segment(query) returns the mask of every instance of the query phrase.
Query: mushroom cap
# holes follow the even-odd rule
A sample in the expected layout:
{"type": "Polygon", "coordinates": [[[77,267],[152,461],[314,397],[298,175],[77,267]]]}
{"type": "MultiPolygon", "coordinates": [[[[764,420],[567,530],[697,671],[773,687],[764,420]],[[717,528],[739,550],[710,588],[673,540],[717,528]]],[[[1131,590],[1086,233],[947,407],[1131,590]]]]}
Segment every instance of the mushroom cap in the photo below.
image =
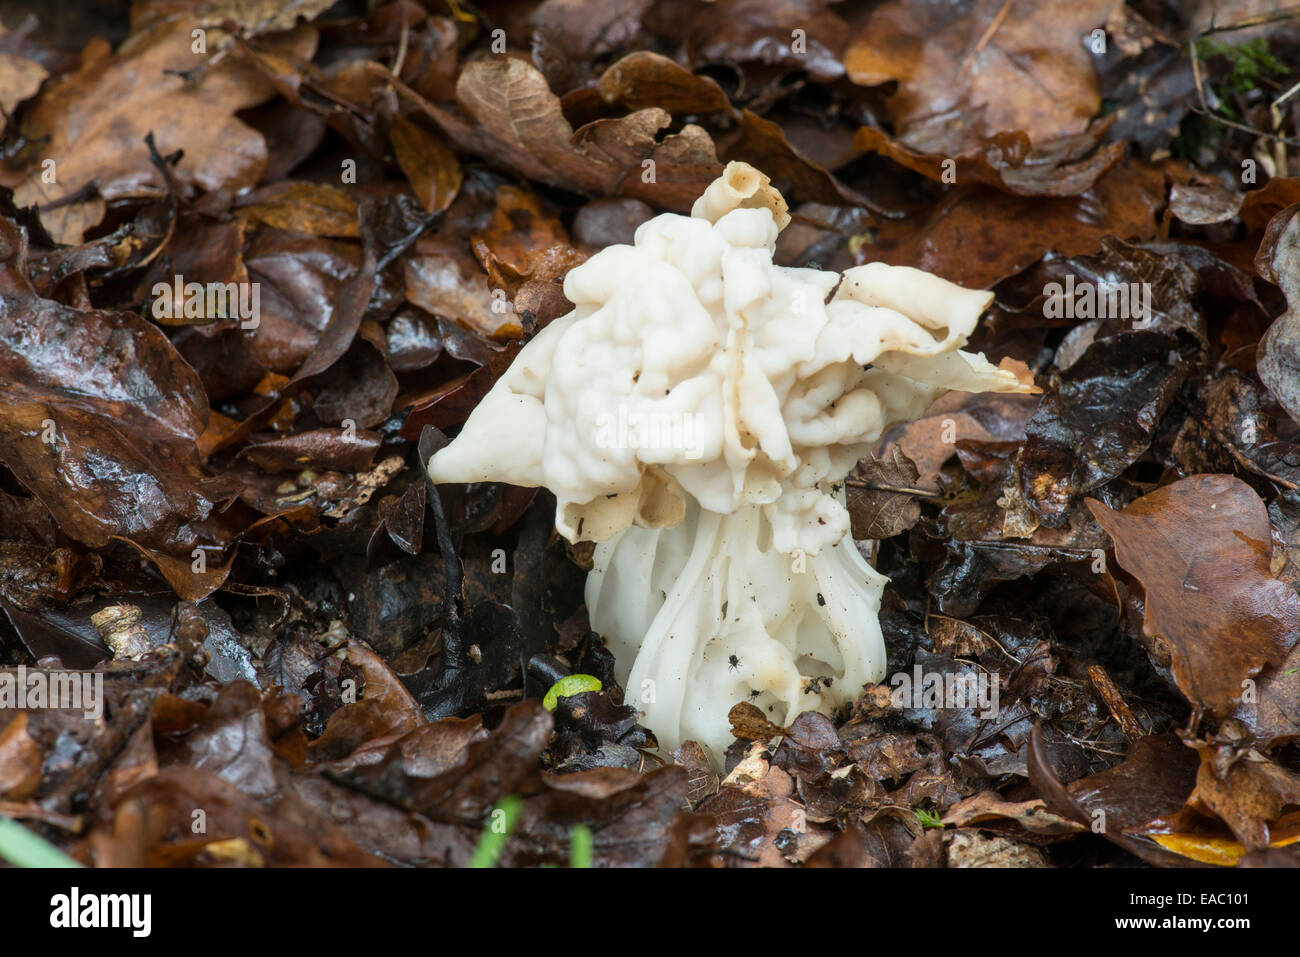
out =
{"type": "Polygon", "coordinates": [[[870,263],[844,272],[776,266],[772,259],[778,232],[790,219],[784,200],[765,175],[745,163],[731,163],[695,204],[691,216],[661,214],[638,228],[633,245],[610,246],[568,273],[563,289],[576,308],[539,331],[477,407],[455,440],[431,458],[428,471],[435,482],[497,481],[549,488],[558,498],[556,526],[568,539],[603,541],[632,525],[661,528],[682,521],[687,494],[707,510],[726,515],[751,504],[765,507],[777,550],[817,553],[845,536],[850,520],[831,490],[892,424],[918,417],[944,390],[1030,392],[1032,381],[961,350],[993,297],[912,268],[870,263]]]}

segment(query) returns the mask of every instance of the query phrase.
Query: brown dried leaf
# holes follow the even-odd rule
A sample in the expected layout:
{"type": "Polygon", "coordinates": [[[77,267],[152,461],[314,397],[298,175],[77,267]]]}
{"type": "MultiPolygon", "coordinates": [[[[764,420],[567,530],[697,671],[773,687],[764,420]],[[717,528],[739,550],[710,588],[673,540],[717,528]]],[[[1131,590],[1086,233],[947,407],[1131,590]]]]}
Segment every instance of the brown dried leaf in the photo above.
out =
{"type": "Polygon", "coordinates": [[[365,645],[353,639],[346,644],[348,662],[360,669],[364,679],[364,690],[358,699],[345,705],[331,715],[323,734],[310,745],[314,760],[349,759],[335,762],[335,770],[341,770],[380,760],[390,745],[403,736],[428,724],[417,702],[387,664],[365,645]]]}
{"type": "Polygon", "coordinates": [[[208,0],[195,11],[196,18],[203,22],[222,24],[229,20],[238,25],[243,35],[248,36],[291,29],[300,21],[310,21],[334,4],[329,0],[208,0]]]}
{"type": "Polygon", "coordinates": [[[713,830],[704,819],[684,811],[689,773],[683,768],[665,767],[643,774],[625,768],[599,768],[567,774],[542,774],[543,792],[525,802],[521,818],[501,862],[503,866],[525,867],[568,863],[572,829],[580,824],[592,832],[592,865],[598,867],[670,867],[687,865],[692,845],[705,845],[713,841],[713,830]]]}
{"type": "Polygon", "coordinates": [[[854,83],[876,86],[895,79],[900,85],[888,103],[896,131],[905,139],[916,127],[962,121],[972,113],[979,117],[981,136],[990,137],[1004,131],[1024,131],[1035,144],[1083,130],[1101,108],[1095,72],[1088,51],[1079,38],[1104,22],[1113,0],[1086,0],[1068,5],[1048,4],[1029,5],[1012,11],[999,0],[962,0],[958,3],[937,5],[921,0],[893,0],[874,9],[844,54],[845,71],[854,83]]]}
{"type": "Polygon", "coordinates": [[[598,88],[601,96],[608,104],[616,103],[633,110],[656,107],[674,113],[704,114],[731,110],[730,100],[715,81],[708,77],[694,74],[673,60],[651,51],[641,50],[627,55],[610,66],[599,79],[598,88]]]}
{"type": "Polygon", "coordinates": [[[1226,188],[1216,180],[1205,183],[1175,183],[1171,186],[1169,200],[1169,213],[1189,225],[1210,225],[1230,221],[1237,216],[1244,198],[1242,194],[1226,188]]]}
{"type": "MultiPolygon", "coordinates": [[[[796,800],[794,781],[790,775],[763,758],[763,744],[755,742],[748,754],[721,783],[719,792],[701,803],[698,810],[715,818],[725,848],[752,866],[783,867],[789,863],[778,839],[787,832],[803,831],[804,810],[796,800]]],[[[805,853],[810,854],[817,848],[808,846],[805,853]]],[[[830,835],[822,835],[819,845],[830,835]]]]}
{"type": "Polygon", "coordinates": [[[417,246],[415,253],[404,260],[405,295],[409,302],[435,315],[445,317],[478,334],[496,340],[516,339],[523,335],[522,327],[503,289],[500,296],[494,296],[487,276],[477,268],[467,276],[461,264],[454,256],[435,250],[425,254],[422,246],[417,246]]]}
{"type": "Polygon", "coordinates": [[[1249,851],[1269,846],[1271,839],[1270,826],[1278,821],[1284,808],[1300,805],[1300,778],[1253,750],[1240,751],[1232,745],[1197,742],[1193,745],[1200,754],[1201,761],[1197,776],[1196,789],[1187,801],[1189,807],[1216,816],[1228,825],[1236,839],[1249,851]]]}
{"type": "Polygon", "coordinates": [[[845,480],[847,504],[851,519],[853,538],[873,540],[893,537],[911,528],[920,519],[920,506],[916,496],[929,496],[928,492],[918,487],[919,477],[916,465],[894,445],[886,456],[881,458],[871,455],[860,462],[845,480]]]}
{"type": "Polygon", "coordinates": [[[424,107],[441,128],[462,148],[503,165],[528,178],[562,188],[597,195],[618,195],[638,197],[657,207],[685,212],[721,170],[711,139],[702,128],[688,123],[682,130],[659,139],[659,131],[671,124],[671,113],[659,107],[638,110],[622,118],[596,120],[575,131],[564,116],[559,99],[550,90],[543,75],[530,64],[511,56],[467,63],[457,83],[457,99],[466,116],[458,115],[427,103],[424,107]]]}
{"type": "MultiPolygon", "coordinates": [[[[92,59],[66,79],[46,89],[30,106],[23,123],[24,135],[45,145],[14,194],[17,205],[48,204],[71,197],[93,183],[102,199],[80,200],[44,213],[45,224],[59,241],[78,243],[85,229],[96,224],[103,215],[103,200],[162,195],[164,187],[143,140],[153,131],[161,156],[179,149],[185,153],[175,171],[180,182],[208,190],[243,188],[257,183],[268,161],[263,137],[234,115],[271,97],[274,88],[251,67],[228,59],[208,72],[194,89],[177,73],[197,69],[206,57],[192,52],[191,23],[182,18],[157,24],[137,34],[116,53],[92,59]],[[49,184],[44,160],[55,162],[56,180],[49,184]]],[[[268,43],[308,57],[315,46],[315,31],[305,27],[268,43]]]]}
{"type": "Polygon", "coordinates": [[[975,830],[958,830],[950,835],[944,834],[947,847],[947,866],[954,868],[1045,868],[1050,866],[1039,849],[999,836],[986,836],[975,830]]]}
{"type": "Polygon", "coordinates": [[[473,723],[457,734],[458,743],[452,753],[445,751],[445,736],[448,726],[459,729],[467,723],[458,719],[444,719],[426,728],[415,729],[419,741],[398,741],[378,762],[350,773],[349,780],[365,790],[435,820],[470,823],[479,821],[501,797],[517,791],[537,778],[539,758],[553,731],[553,717],[535,699],[512,706],[496,729],[486,735],[476,731],[483,724],[479,715],[468,720],[473,723]]]}
{"type": "Polygon", "coordinates": [[[733,705],[728,715],[734,737],[741,740],[767,740],[784,733],[786,729],[771,722],[758,707],[743,701],[733,705]]]}
{"type": "Polygon", "coordinates": [[[963,442],[1014,443],[1017,447],[1025,438],[1025,425],[1041,401],[1038,396],[1006,394],[950,392],[935,401],[921,418],[892,428],[883,436],[877,448],[878,455],[887,455],[892,447],[898,447],[904,456],[915,463],[918,471],[917,487],[932,492],[939,490],[938,478],[944,464],[959,451],[958,444],[963,442]]]}
{"type": "Polygon", "coordinates": [[[386,862],[362,850],[328,817],[289,794],[275,801],[260,802],[209,769],[183,766],[168,768],[130,788],[114,802],[112,817],[98,822],[87,839],[95,865],[105,867],[212,866],[242,862],[268,866],[326,867],[382,867],[386,862]],[[206,833],[195,836],[192,830],[195,808],[205,811],[206,833]]]}
{"type": "Polygon", "coordinates": [[[884,223],[874,245],[863,246],[859,257],[921,268],[969,288],[987,288],[1033,265],[1049,250],[1069,257],[1095,252],[1108,234],[1124,239],[1148,239],[1156,234],[1156,211],[1163,206],[1165,191],[1163,176],[1153,168],[1120,164],[1078,197],[1020,197],[981,187],[956,188],[923,216],[884,223]]]}
{"type": "Polygon", "coordinates": [[[1196,475],[1152,492],[1118,512],[1091,498],[1086,503],[1101,526],[1115,540],[1116,560],[1143,583],[1146,598],[1145,635],[1162,637],[1171,649],[1173,674],[1180,690],[1196,709],[1222,718],[1233,712],[1246,687],[1245,682],[1267,665],[1280,665],[1300,633],[1300,596],[1271,574],[1271,532],[1265,505],[1251,488],[1235,476],[1196,475]]]}
{"type": "Polygon", "coordinates": [[[0,800],[22,801],[32,796],[40,785],[42,776],[43,753],[40,747],[27,732],[27,715],[25,711],[17,711],[15,716],[0,728],[0,800]]]}
{"type": "Polygon", "coordinates": [[[953,805],[942,818],[942,823],[947,826],[964,827],[972,824],[1006,820],[1012,821],[1032,833],[1048,835],[1075,833],[1085,830],[1082,825],[1059,816],[1047,810],[1042,799],[1020,802],[1008,802],[995,792],[986,790],[953,805]]]}
{"type": "Polygon", "coordinates": [[[926,152],[893,139],[881,131],[870,127],[861,128],[855,138],[854,145],[861,149],[881,153],[898,163],[939,182],[988,185],[1022,196],[1075,196],[1088,190],[1123,158],[1126,147],[1122,141],[1099,145],[1108,124],[1101,123],[1084,133],[1061,137],[1034,147],[1023,132],[998,133],[988,140],[971,144],[956,142],[925,143],[926,152]]]}
{"type": "Polygon", "coordinates": [[[341,189],[323,184],[304,182],[282,182],[256,191],[249,198],[248,204],[241,207],[238,211],[252,221],[282,229],[313,236],[355,238],[359,236],[356,201],[341,189]]]}
{"type": "MultiPolygon", "coordinates": [[[[49,74],[47,70],[35,61],[14,53],[0,52],[0,110],[6,115],[12,114],[18,105],[35,94],[49,74]]],[[[4,36],[4,28],[0,24],[0,36],[4,36]]]]}
{"type": "Polygon", "coordinates": [[[392,119],[389,136],[396,158],[422,205],[430,213],[440,212],[450,206],[461,186],[462,172],[454,154],[432,133],[401,114],[392,119]]]}
{"type": "Polygon", "coordinates": [[[363,472],[369,469],[381,440],[379,433],[362,430],[352,430],[341,428],[327,428],[314,430],[251,444],[239,453],[267,472],[272,473],[310,469],[351,473],[363,472]]]}

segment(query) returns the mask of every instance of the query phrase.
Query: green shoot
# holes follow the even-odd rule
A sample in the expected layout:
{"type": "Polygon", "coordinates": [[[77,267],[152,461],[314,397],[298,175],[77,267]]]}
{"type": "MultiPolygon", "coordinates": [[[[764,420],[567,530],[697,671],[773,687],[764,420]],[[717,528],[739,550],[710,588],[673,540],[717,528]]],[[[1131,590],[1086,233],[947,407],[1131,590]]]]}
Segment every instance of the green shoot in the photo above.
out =
{"type": "Polygon", "coordinates": [[[938,815],[933,812],[922,809],[913,809],[918,820],[924,828],[931,828],[942,829],[944,826],[938,815]]]}
{"type": "Polygon", "coordinates": [[[590,829],[583,825],[577,825],[572,829],[570,837],[570,868],[592,868],[593,856],[593,837],[590,829]]]}
{"type": "Polygon", "coordinates": [[[514,794],[501,800],[492,812],[469,864],[470,868],[490,868],[495,866],[517,821],[523,805],[523,800],[514,794]]]}
{"type": "Polygon", "coordinates": [[[0,817],[0,857],[19,867],[32,868],[75,868],[83,866],[25,827],[8,818],[0,817]]]}

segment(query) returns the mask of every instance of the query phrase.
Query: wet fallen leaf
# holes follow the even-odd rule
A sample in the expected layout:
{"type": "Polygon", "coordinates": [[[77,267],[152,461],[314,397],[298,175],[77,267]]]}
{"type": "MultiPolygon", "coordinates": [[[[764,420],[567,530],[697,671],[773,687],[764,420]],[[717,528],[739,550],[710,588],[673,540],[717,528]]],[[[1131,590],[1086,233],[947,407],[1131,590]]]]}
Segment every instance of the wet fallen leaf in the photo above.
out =
{"type": "Polygon", "coordinates": [[[1296,390],[1296,382],[1300,380],[1300,328],[1294,310],[1300,303],[1300,220],[1300,203],[1286,207],[1269,221],[1267,231],[1256,258],[1256,265],[1260,275],[1279,286],[1286,297],[1288,308],[1270,327],[1259,346],[1260,352],[1257,362],[1260,378],[1292,417],[1300,419],[1300,394],[1296,390]]]}
{"type": "Polygon", "coordinates": [[[1154,835],[1165,830],[1161,818],[1176,814],[1195,785],[1196,756],[1173,735],[1152,736],[1135,742],[1129,756],[1117,767],[1079,779],[1067,786],[1058,778],[1042,745],[1042,730],[1036,726],[1031,736],[1028,765],[1030,780],[1053,813],[1074,821],[1156,866],[1192,866],[1189,859],[1159,847],[1154,835]]]}
{"type": "MultiPolygon", "coordinates": [[[[763,744],[756,742],[750,748],[747,755],[722,782],[718,793],[702,802],[698,810],[715,818],[726,838],[723,847],[753,866],[788,866],[785,851],[797,845],[796,833],[804,830],[801,823],[804,818],[802,807],[794,798],[794,781],[786,772],[772,765],[763,756],[763,744]],[[791,840],[781,840],[787,833],[791,840]]],[[[826,842],[824,834],[815,846],[826,842]]],[[[817,847],[808,847],[805,853],[810,854],[817,847]]]]}
{"type": "MultiPolygon", "coordinates": [[[[208,72],[198,87],[190,90],[178,74],[199,67],[205,59],[192,50],[191,24],[179,17],[151,23],[118,52],[91,59],[77,73],[47,88],[34,103],[23,122],[27,137],[45,144],[31,171],[14,191],[18,205],[47,205],[76,196],[93,182],[95,198],[68,203],[45,215],[46,225],[60,240],[75,243],[104,216],[104,201],[161,193],[161,185],[144,144],[145,134],[155,132],[160,154],[184,150],[177,177],[205,189],[241,189],[257,182],[267,161],[264,138],[233,114],[267,100],[275,91],[256,71],[231,59],[208,72]],[[47,160],[55,164],[56,179],[49,182],[47,160]]],[[[286,51],[308,56],[315,45],[315,32],[305,26],[277,43],[286,51]]]]}
{"type": "Polygon", "coordinates": [[[316,430],[248,445],[241,453],[267,472],[301,471],[309,468],[319,470],[335,470],[354,473],[368,470],[381,441],[376,433],[342,428],[316,430]]]}
{"type": "MultiPolygon", "coordinates": [[[[220,516],[220,506],[238,492],[238,486],[203,474],[195,445],[208,410],[201,383],[158,329],[135,315],[79,310],[37,297],[24,280],[6,286],[0,297],[0,333],[10,346],[0,358],[11,393],[0,420],[0,458],[50,511],[65,532],[95,548],[120,538],[150,558],[181,596],[197,600],[221,585],[229,566],[224,553],[236,531],[220,516]]],[[[2,225],[10,267],[21,271],[26,261],[26,238],[8,223],[2,225]]]]}
{"type": "Polygon", "coordinates": [[[1146,595],[1145,634],[1162,638],[1168,644],[1179,689],[1197,710],[1221,717],[1231,713],[1248,685],[1244,683],[1267,665],[1279,665],[1300,635],[1300,595],[1271,575],[1270,525],[1264,505],[1245,482],[1230,476],[1201,475],[1184,479],[1140,498],[1119,512],[1091,499],[1086,503],[1115,544],[1117,562],[1142,582],[1146,595]]]}
{"type": "Polygon", "coordinates": [[[917,0],[892,0],[873,11],[843,55],[846,73],[853,82],[870,86],[898,80],[898,91],[888,100],[891,117],[900,134],[937,123],[960,122],[963,113],[975,113],[986,136],[1009,130],[1025,131],[1035,144],[1061,135],[1081,132],[1100,107],[1096,78],[1086,49],[1078,39],[1103,23],[1112,3],[1096,0],[1063,6],[1044,4],[1011,13],[1007,5],[989,0],[968,0],[948,9],[917,0]]]}
{"type": "Polygon", "coordinates": [[[1105,236],[1113,235],[1123,239],[1148,239],[1156,234],[1155,212],[1164,204],[1163,177],[1153,176],[1151,170],[1120,164],[1078,197],[1052,198],[1013,197],[989,188],[970,186],[952,190],[922,217],[888,222],[881,229],[874,245],[863,246],[859,255],[896,264],[914,265],[971,288],[986,288],[1031,266],[1050,250],[1068,256],[1096,252],[1105,236]]]}
{"type": "Polygon", "coordinates": [[[1273,824],[1279,821],[1284,808],[1300,804],[1300,777],[1253,750],[1243,749],[1234,743],[1188,742],[1200,755],[1201,763],[1197,775],[1196,787],[1187,802],[1189,808],[1216,816],[1226,824],[1238,842],[1248,851],[1277,845],[1271,833],[1273,824]]]}
{"type": "Polygon", "coordinates": [[[1058,388],[1046,395],[1025,427],[1027,437],[1019,464],[1019,489],[1024,501],[1045,525],[1061,528],[1082,495],[1120,474],[1146,451],[1186,372],[1176,350],[1177,340],[1160,332],[1134,331],[1097,341],[1060,376],[1058,388]]]}
{"type": "Polygon", "coordinates": [[[404,116],[394,117],[390,131],[390,139],[397,159],[422,205],[430,213],[442,212],[452,203],[460,187],[462,176],[459,165],[453,153],[433,134],[404,116]]]}
{"type": "Polygon", "coordinates": [[[693,124],[660,138],[659,132],[671,123],[671,113],[659,107],[638,110],[623,118],[596,120],[575,131],[563,114],[559,99],[550,91],[542,74],[525,61],[509,57],[467,64],[457,84],[457,98],[464,116],[429,105],[430,115],[459,146],[534,179],[555,186],[600,195],[620,195],[640,198],[662,208],[685,210],[721,170],[711,140],[703,129],[693,124]]]}
{"type": "Polygon", "coordinates": [[[1099,139],[1105,128],[1101,126],[1096,131],[1068,136],[1033,147],[1024,133],[1002,133],[985,142],[960,148],[955,142],[923,143],[930,152],[921,152],[915,137],[911,147],[896,142],[880,131],[866,126],[854,138],[856,147],[880,153],[899,163],[936,181],[954,183],[976,183],[998,187],[1019,195],[1073,196],[1086,191],[1096,183],[1097,179],[1116,165],[1124,155],[1123,143],[1112,143],[1099,148],[1099,139]]]}
{"type": "Polygon", "coordinates": [[[358,237],[356,202],[341,189],[321,184],[300,182],[284,182],[257,191],[247,198],[250,202],[240,207],[240,212],[250,219],[274,227],[308,235],[335,237],[358,237]]]}

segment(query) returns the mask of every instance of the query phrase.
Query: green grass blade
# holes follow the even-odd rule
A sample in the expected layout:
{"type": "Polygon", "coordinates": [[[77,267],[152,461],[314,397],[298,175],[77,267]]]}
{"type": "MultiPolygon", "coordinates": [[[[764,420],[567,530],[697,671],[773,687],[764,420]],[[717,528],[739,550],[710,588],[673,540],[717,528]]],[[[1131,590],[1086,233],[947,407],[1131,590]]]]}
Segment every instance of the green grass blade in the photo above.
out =
{"type": "Polygon", "coordinates": [[[25,827],[6,817],[0,817],[0,857],[19,867],[34,868],[76,868],[82,865],[25,827]]]}
{"type": "Polygon", "coordinates": [[[576,825],[571,832],[570,861],[570,868],[591,868],[593,864],[593,835],[588,827],[581,825],[576,825]]]}
{"type": "Polygon", "coordinates": [[[496,862],[503,850],[522,808],[522,799],[513,795],[505,798],[499,803],[490,816],[469,864],[470,868],[490,868],[495,866],[496,862]]]}

